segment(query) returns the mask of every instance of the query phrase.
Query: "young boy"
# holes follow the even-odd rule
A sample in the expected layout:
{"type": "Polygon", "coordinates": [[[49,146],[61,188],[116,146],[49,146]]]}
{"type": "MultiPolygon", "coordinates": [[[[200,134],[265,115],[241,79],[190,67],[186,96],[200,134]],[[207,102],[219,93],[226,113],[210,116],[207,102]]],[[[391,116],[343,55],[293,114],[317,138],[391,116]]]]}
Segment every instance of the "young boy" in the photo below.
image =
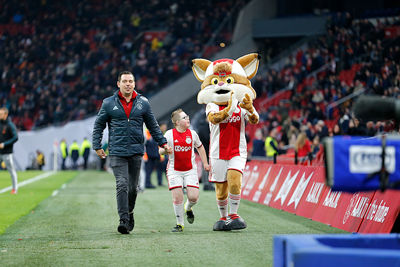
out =
{"type": "MultiPolygon", "coordinates": [[[[167,176],[169,189],[172,193],[173,205],[177,223],[171,232],[182,232],[184,227],[184,222],[183,215],[185,210],[188,221],[191,225],[194,221],[194,214],[192,208],[198,201],[199,193],[199,181],[195,159],[194,148],[196,148],[202,161],[204,169],[209,172],[210,168],[206,155],[205,150],[196,132],[190,129],[190,122],[189,117],[181,108],[172,112],[171,117],[172,122],[176,128],[167,131],[164,136],[167,140],[167,144],[172,148],[173,152],[169,155],[169,159],[167,169],[167,176]],[[183,206],[183,188],[187,189],[187,201],[183,206]]],[[[160,154],[167,154],[165,148],[159,148],[160,154]]]]}

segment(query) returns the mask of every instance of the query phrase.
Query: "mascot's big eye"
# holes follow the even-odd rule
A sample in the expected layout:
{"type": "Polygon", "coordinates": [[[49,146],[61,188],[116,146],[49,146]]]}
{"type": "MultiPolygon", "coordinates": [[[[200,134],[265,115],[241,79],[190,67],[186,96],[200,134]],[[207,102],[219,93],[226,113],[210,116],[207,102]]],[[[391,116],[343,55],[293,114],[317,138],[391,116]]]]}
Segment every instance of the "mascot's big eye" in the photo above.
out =
{"type": "Polygon", "coordinates": [[[218,78],[212,78],[211,80],[211,84],[217,85],[219,82],[218,78]]]}
{"type": "Polygon", "coordinates": [[[227,79],[226,77],[226,82],[227,84],[231,84],[234,83],[234,78],[232,77],[228,77],[227,79]]]}

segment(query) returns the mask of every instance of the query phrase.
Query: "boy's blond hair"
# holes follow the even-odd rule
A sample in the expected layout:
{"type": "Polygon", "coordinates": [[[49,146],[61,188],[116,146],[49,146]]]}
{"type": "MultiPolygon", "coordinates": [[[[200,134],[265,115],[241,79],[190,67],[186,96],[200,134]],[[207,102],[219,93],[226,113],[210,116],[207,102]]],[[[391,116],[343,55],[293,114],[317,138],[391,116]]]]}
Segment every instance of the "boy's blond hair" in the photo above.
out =
{"type": "Polygon", "coordinates": [[[180,119],[179,114],[184,111],[180,108],[172,112],[171,116],[171,120],[174,126],[175,126],[177,121],[180,119]]]}

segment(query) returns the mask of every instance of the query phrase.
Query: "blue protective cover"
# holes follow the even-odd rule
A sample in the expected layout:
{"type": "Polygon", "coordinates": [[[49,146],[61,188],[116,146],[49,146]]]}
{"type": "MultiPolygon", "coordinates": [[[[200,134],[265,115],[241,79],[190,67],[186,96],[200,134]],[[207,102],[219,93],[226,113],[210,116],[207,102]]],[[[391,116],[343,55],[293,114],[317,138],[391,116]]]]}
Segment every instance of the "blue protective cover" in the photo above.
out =
{"type": "MultiPolygon", "coordinates": [[[[380,171],[382,164],[382,137],[364,138],[360,137],[336,136],[337,137],[328,138],[324,141],[326,157],[326,172],[327,184],[333,188],[331,190],[352,192],[363,191],[376,190],[380,188],[380,175],[376,174],[370,180],[367,175],[380,171]]],[[[400,136],[386,136],[385,163],[386,169],[389,173],[389,186],[400,181],[400,136]]]]}
{"type": "Polygon", "coordinates": [[[340,267],[344,266],[359,267],[396,266],[400,266],[400,234],[394,234],[327,234],[325,235],[275,235],[273,239],[274,261],[273,267],[311,267],[315,266],[334,267],[340,267]]]}

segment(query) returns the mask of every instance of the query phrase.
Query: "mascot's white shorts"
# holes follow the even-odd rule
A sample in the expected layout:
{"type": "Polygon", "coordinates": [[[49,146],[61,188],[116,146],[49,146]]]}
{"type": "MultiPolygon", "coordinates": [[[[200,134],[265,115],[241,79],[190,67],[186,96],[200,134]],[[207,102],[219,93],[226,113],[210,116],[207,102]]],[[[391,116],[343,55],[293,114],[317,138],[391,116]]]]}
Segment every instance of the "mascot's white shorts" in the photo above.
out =
{"type": "Polygon", "coordinates": [[[224,160],[220,159],[210,158],[211,170],[209,178],[209,181],[212,182],[217,183],[221,183],[227,181],[227,171],[230,170],[235,170],[240,172],[243,174],[247,159],[243,157],[237,156],[236,156],[229,160],[224,160]]]}
{"type": "Polygon", "coordinates": [[[199,180],[198,176],[197,171],[192,169],[193,170],[187,171],[172,171],[168,170],[167,175],[169,190],[176,188],[180,188],[184,187],[184,188],[188,187],[192,187],[199,188],[199,180]]]}

